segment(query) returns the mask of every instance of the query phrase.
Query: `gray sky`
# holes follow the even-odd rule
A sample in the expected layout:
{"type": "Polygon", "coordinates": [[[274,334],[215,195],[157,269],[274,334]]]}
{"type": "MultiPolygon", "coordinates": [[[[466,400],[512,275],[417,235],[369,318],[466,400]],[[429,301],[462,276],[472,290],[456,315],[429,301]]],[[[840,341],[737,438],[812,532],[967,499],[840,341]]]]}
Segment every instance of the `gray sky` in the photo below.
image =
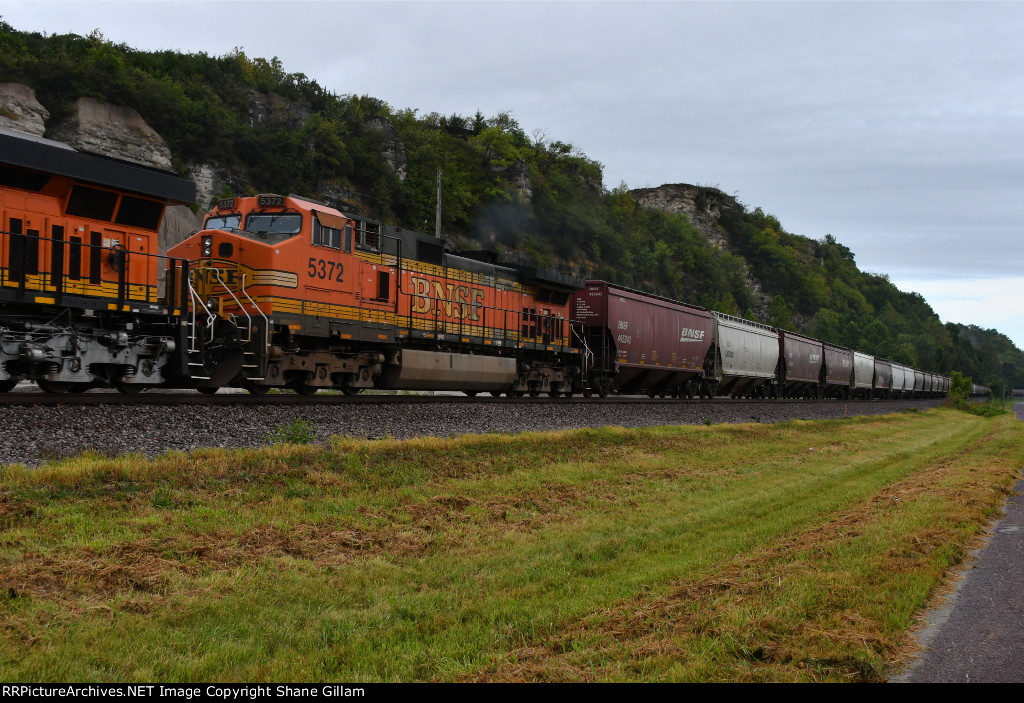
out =
{"type": "Polygon", "coordinates": [[[818,239],[829,232],[853,251],[862,270],[888,274],[901,289],[921,292],[943,320],[998,328],[1023,348],[1024,228],[1024,2],[886,2],[310,2],[114,2],[0,2],[0,15],[17,30],[87,34],[98,27],[107,39],[146,50],[168,49],[222,55],[240,46],[249,57],[280,58],[286,71],[301,72],[335,93],[369,94],[397,107],[445,114],[511,111],[528,135],[539,128],[550,138],[570,142],[604,165],[606,186],[646,187],[679,182],[713,185],[777,216],[788,231],[818,239]]]}

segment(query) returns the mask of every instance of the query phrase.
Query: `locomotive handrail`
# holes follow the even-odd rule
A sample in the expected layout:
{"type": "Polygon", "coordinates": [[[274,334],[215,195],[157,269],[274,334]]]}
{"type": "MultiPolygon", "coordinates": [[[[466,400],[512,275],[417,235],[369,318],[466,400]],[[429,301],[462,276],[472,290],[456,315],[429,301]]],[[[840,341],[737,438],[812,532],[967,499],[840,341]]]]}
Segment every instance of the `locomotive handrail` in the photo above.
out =
{"type": "MultiPolygon", "coordinates": [[[[240,341],[247,342],[251,342],[251,331],[252,327],[251,323],[252,317],[245,309],[241,302],[230,289],[223,280],[217,268],[212,266],[211,270],[213,271],[217,281],[232,298],[238,307],[247,318],[247,326],[246,331],[249,337],[240,341]]],[[[240,284],[244,290],[244,273],[240,284]]],[[[256,306],[258,311],[258,306],[256,306]]]]}
{"type": "Polygon", "coordinates": [[[170,308],[181,307],[184,302],[184,285],[180,304],[172,298],[172,290],[177,289],[175,274],[183,260],[160,254],[130,250],[123,244],[112,246],[65,239],[67,232],[51,231],[32,234],[0,230],[0,255],[6,262],[3,279],[15,285],[19,299],[26,300],[30,291],[51,293],[59,304],[67,295],[109,298],[119,307],[134,302],[165,304],[170,308]],[[164,283],[160,275],[165,271],[169,274],[169,285],[163,296],[159,292],[164,283]],[[159,263],[151,270],[146,262],[167,260],[167,265],[164,270],[159,263]],[[142,272],[142,280],[132,281],[131,271],[142,272]],[[99,287],[113,284],[112,294],[104,293],[99,287]],[[112,255],[103,258],[102,251],[112,255]],[[157,274],[155,279],[150,276],[151,272],[157,274]]]}
{"type": "Polygon", "coordinates": [[[212,344],[214,337],[214,323],[216,316],[209,309],[197,292],[192,284],[191,274],[187,282],[189,292],[191,321],[190,326],[192,330],[190,337],[190,352],[200,351],[195,346],[196,336],[194,332],[196,324],[196,301],[207,314],[207,325],[210,336],[210,341],[212,344]]]}
{"type": "MultiPolygon", "coordinates": [[[[246,274],[242,274],[240,289],[242,293],[261,316],[264,320],[264,328],[266,341],[265,346],[269,350],[271,345],[270,324],[269,319],[256,302],[248,293],[245,287],[245,280],[246,274]]],[[[250,322],[250,341],[251,339],[251,320],[250,322]]]]}

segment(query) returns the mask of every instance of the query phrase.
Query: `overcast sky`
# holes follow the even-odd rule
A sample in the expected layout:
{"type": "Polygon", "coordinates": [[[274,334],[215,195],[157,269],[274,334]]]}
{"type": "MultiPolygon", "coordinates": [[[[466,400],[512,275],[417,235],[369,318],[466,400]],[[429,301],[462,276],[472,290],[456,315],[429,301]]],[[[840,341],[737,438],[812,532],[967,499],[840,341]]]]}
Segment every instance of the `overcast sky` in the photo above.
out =
{"type": "Polygon", "coordinates": [[[1024,225],[1024,3],[1016,2],[367,2],[200,2],[63,2],[0,2],[0,15],[17,30],[86,35],[97,27],[108,40],[146,50],[166,49],[222,55],[240,46],[249,57],[280,58],[286,72],[303,73],[334,93],[370,94],[396,107],[443,114],[511,111],[528,135],[536,129],[574,145],[604,165],[605,185],[636,188],[681,182],[715,186],[777,216],[788,231],[818,239],[829,233],[852,249],[862,270],[888,274],[901,289],[921,292],[943,320],[998,328],[1024,349],[1024,225]]]}

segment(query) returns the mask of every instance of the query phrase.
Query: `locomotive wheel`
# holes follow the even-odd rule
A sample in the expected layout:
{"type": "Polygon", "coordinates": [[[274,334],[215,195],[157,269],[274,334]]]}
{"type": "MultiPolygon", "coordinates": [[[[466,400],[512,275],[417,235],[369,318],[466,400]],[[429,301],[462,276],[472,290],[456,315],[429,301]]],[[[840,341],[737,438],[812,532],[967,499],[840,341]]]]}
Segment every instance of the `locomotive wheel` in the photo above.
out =
{"type": "Polygon", "coordinates": [[[501,396],[502,395],[502,391],[490,391],[489,393],[492,397],[497,398],[501,396]]]}
{"type": "Polygon", "coordinates": [[[269,386],[261,385],[254,383],[248,382],[244,384],[244,388],[251,394],[256,395],[265,395],[269,392],[270,388],[269,386]]]}
{"type": "Polygon", "coordinates": [[[592,389],[588,387],[583,389],[582,394],[585,398],[589,398],[593,396],[593,391],[592,389]]]}
{"type": "Polygon", "coordinates": [[[0,381],[0,393],[5,393],[10,391],[17,385],[18,381],[14,379],[9,379],[0,381]]]}
{"type": "Polygon", "coordinates": [[[522,391],[514,391],[510,393],[511,397],[520,398],[524,397],[525,393],[522,391]]]}
{"type": "Polygon", "coordinates": [[[608,396],[608,388],[606,384],[602,381],[598,381],[597,389],[597,393],[599,397],[604,398],[608,396]]]}
{"type": "Polygon", "coordinates": [[[220,387],[199,387],[197,389],[199,393],[206,395],[212,395],[217,393],[220,387]]]}
{"type": "Polygon", "coordinates": [[[292,385],[292,389],[298,394],[308,396],[314,395],[318,392],[319,388],[302,382],[298,382],[292,385]]]}
{"type": "Polygon", "coordinates": [[[62,394],[82,392],[88,388],[88,384],[69,382],[41,381],[35,382],[43,392],[50,394],[62,394]]]}
{"type": "Polygon", "coordinates": [[[528,392],[530,397],[532,398],[536,398],[540,396],[541,392],[539,389],[530,388],[528,392]]]}
{"type": "Polygon", "coordinates": [[[574,394],[573,390],[570,389],[563,392],[564,397],[569,398],[571,398],[574,394]]]}
{"type": "Polygon", "coordinates": [[[114,386],[120,393],[132,395],[138,394],[144,391],[146,387],[139,384],[130,384],[122,382],[114,382],[114,386]]]}
{"type": "Polygon", "coordinates": [[[347,383],[344,383],[341,388],[343,394],[347,396],[355,396],[361,393],[364,389],[360,387],[354,387],[347,383]]]}

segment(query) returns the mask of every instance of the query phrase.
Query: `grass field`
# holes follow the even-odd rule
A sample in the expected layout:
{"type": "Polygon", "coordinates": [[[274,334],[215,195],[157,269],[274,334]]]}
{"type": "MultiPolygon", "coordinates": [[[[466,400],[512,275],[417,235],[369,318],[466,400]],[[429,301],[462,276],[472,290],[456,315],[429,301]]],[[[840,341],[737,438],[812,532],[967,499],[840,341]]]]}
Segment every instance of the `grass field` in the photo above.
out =
{"type": "Polygon", "coordinates": [[[1024,425],[1009,415],[991,418],[941,410],[835,421],[583,431],[376,442],[335,437],[328,445],[274,445],[258,451],[206,451],[157,457],[81,457],[36,469],[0,468],[0,680],[196,681],[343,680],[593,681],[612,680],[733,681],[882,681],[908,658],[916,616],[996,515],[1024,464],[1024,425]]]}

